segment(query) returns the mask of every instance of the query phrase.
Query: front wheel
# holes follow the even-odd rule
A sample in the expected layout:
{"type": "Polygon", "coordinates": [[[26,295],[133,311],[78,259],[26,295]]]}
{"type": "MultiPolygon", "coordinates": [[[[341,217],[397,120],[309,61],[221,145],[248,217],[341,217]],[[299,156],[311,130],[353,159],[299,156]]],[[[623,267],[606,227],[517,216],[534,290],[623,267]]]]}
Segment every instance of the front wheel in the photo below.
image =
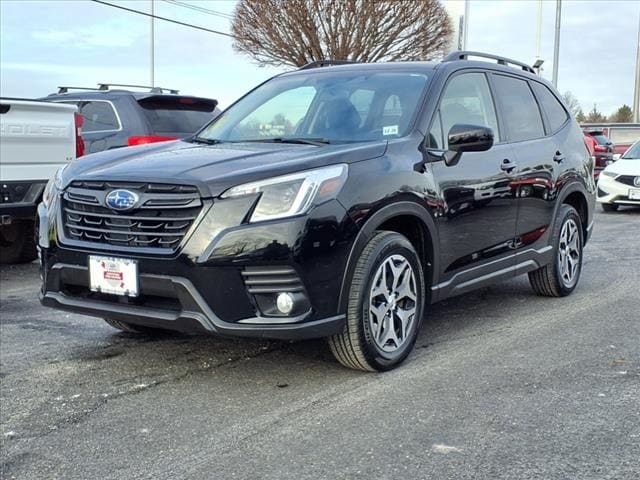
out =
{"type": "Polygon", "coordinates": [[[425,294],[423,271],[419,257],[410,242],[403,236],[395,232],[379,231],[369,241],[359,257],[351,280],[346,322],[342,332],[329,338],[330,349],[339,362],[349,368],[368,371],[383,371],[392,369],[404,361],[413,348],[422,319],[425,294]]]}
{"type": "Polygon", "coordinates": [[[569,295],[577,287],[581,272],[583,252],[583,233],[581,220],[577,212],[572,206],[564,204],[560,207],[552,233],[551,240],[554,251],[554,261],[528,274],[531,286],[538,295],[545,296],[560,297],[569,295]]]}

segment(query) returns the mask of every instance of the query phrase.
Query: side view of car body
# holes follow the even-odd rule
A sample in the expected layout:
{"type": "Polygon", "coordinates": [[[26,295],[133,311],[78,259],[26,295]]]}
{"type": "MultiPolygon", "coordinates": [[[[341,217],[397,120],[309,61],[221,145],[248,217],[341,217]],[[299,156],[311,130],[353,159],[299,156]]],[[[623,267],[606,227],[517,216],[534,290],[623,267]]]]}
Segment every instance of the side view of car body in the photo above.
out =
{"type": "Polygon", "coordinates": [[[629,148],[618,161],[607,166],[602,172],[598,181],[598,185],[597,200],[605,211],[615,211],[621,206],[640,206],[640,140],[629,148]]]}
{"type": "Polygon", "coordinates": [[[73,87],[59,87],[58,93],[49,95],[42,100],[76,105],[84,120],[82,131],[87,153],[93,153],[116,148],[177,139],[190,136],[218,115],[217,101],[212,99],[181,95],[175,90],[168,90],[150,86],[146,92],[134,91],[120,87],[130,87],[110,84],[101,84],[98,89],[77,89],[73,87]]]}
{"type": "Polygon", "coordinates": [[[285,339],[327,337],[332,352],[343,365],[360,370],[387,370],[400,364],[410,353],[431,303],[528,272],[533,291],[546,296],[567,296],[577,287],[584,247],[592,230],[595,192],[594,167],[580,129],[553,87],[524,63],[476,52],[456,52],[440,63],[316,64],[274,77],[247,94],[190,139],[94,154],[60,171],[48,186],[48,201],[39,206],[43,280],[41,300],[45,306],[101,317],[114,327],[132,332],[166,329],[285,339]]]}

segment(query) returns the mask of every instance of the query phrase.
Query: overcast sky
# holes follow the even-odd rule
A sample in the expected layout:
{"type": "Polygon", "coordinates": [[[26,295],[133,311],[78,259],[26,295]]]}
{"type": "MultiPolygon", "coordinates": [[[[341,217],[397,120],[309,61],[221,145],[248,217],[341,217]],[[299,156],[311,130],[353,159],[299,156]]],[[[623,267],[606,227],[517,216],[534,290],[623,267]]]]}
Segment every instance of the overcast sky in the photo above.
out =
{"type": "MultiPolygon", "coordinates": [[[[0,0],[0,92],[1,96],[36,97],[52,93],[57,85],[94,86],[99,82],[150,84],[149,18],[85,0],[56,1],[0,0]]],[[[571,90],[578,98],[585,112],[592,109],[595,102],[603,113],[610,114],[622,104],[632,105],[634,72],[640,14],[640,2],[632,0],[586,1],[563,0],[559,79],[559,91],[571,90]]],[[[254,85],[285,69],[263,68],[257,66],[247,57],[233,51],[230,38],[156,20],[156,85],[180,89],[184,93],[217,98],[223,108],[254,85]]],[[[470,0],[468,48],[497,54],[529,62],[535,59],[537,0],[504,1],[470,0]]],[[[186,3],[221,12],[223,16],[206,14],[159,0],[155,0],[155,14],[213,29],[229,32],[229,16],[233,11],[236,0],[180,0],[186,3]]],[[[547,0],[543,2],[542,55],[545,60],[543,76],[550,79],[552,70],[555,0],[547,0]]],[[[150,0],[130,0],[116,2],[130,8],[149,11],[150,0]]]]}

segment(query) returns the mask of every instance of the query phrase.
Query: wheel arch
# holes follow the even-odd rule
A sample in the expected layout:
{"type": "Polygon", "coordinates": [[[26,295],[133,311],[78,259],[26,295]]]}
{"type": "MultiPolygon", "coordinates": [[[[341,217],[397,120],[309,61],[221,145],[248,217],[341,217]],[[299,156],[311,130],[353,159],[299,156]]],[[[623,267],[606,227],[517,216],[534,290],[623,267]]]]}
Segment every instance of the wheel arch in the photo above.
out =
{"type": "Polygon", "coordinates": [[[418,253],[423,267],[426,286],[426,303],[430,303],[430,287],[437,282],[439,252],[438,247],[436,226],[434,220],[425,208],[419,204],[409,201],[400,201],[381,208],[371,215],[360,228],[351,248],[342,281],[338,306],[340,312],[346,309],[349,293],[349,280],[352,276],[359,255],[376,230],[388,230],[402,234],[410,241],[418,253]]]}
{"type": "Polygon", "coordinates": [[[567,204],[572,206],[577,211],[582,223],[584,244],[586,244],[589,236],[590,221],[592,214],[588,201],[588,194],[586,189],[580,182],[572,182],[561,191],[554,213],[554,218],[555,218],[560,205],[567,204]]]}

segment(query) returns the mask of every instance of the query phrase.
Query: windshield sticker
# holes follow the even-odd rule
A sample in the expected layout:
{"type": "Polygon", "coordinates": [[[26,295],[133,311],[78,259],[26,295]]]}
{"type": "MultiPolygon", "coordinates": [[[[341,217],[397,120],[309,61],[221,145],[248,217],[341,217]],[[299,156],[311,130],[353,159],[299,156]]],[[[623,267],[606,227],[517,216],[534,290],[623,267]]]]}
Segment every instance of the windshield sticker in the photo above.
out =
{"type": "Polygon", "coordinates": [[[391,126],[384,126],[383,129],[383,135],[391,135],[398,134],[398,125],[393,125],[391,126]]]}

